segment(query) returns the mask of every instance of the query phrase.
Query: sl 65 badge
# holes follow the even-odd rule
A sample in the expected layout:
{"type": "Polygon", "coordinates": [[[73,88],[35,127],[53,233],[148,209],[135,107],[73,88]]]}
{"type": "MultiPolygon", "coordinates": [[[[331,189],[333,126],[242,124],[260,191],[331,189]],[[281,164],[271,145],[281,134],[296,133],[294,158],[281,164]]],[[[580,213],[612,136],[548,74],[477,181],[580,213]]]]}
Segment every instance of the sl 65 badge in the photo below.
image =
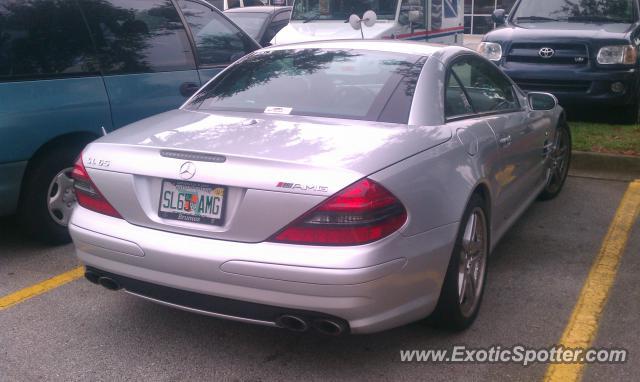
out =
{"type": "Polygon", "coordinates": [[[96,166],[101,167],[105,167],[105,168],[110,166],[110,160],[106,160],[89,157],[86,159],[88,165],[96,166]]]}

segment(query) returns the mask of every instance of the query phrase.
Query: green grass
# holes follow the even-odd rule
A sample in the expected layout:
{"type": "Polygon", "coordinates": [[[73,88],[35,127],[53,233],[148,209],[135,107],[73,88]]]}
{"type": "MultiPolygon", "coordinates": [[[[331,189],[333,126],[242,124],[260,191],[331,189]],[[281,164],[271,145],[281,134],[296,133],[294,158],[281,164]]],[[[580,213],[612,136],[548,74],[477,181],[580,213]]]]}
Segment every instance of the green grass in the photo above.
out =
{"type": "Polygon", "coordinates": [[[573,145],[573,150],[607,153],[613,153],[640,156],[640,125],[614,125],[598,123],[578,122],[568,122],[571,128],[573,145]]]}

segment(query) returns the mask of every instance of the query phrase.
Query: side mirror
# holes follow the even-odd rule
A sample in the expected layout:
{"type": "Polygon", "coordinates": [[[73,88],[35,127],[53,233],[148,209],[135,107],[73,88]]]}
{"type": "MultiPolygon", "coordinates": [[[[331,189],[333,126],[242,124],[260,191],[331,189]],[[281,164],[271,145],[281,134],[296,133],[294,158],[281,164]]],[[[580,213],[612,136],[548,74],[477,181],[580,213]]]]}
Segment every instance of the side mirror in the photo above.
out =
{"type": "Polygon", "coordinates": [[[541,111],[546,111],[554,109],[558,104],[556,97],[549,93],[537,92],[531,92],[527,94],[529,105],[532,110],[541,111]]]}
{"type": "Polygon", "coordinates": [[[500,25],[504,25],[506,21],[506,11],[503,9],[497,9],[493,11],[492,16],[492,20],[495,24],[500,25]]]}

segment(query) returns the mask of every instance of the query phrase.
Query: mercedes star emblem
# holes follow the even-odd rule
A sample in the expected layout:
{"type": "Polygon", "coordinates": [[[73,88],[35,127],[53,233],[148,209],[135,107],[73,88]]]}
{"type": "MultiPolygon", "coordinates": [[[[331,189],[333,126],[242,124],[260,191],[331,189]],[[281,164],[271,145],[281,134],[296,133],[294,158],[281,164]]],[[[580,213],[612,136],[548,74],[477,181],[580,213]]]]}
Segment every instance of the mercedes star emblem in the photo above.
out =
{"type": "Polygon", "coordinates": [[[180,168],[179,173],[180,178],[186,180],[190,179],[194,176],[196,172],[196,168],[194,164],[194,163],[189,161],[182,164],[180,168]]]}

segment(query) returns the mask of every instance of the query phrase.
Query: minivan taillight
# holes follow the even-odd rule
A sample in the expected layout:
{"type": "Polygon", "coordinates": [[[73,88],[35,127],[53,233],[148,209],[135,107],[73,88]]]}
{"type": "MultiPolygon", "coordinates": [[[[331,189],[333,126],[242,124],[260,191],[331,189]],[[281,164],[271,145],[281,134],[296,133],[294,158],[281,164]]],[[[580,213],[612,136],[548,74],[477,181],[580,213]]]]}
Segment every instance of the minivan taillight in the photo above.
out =
{"type": "Polygon", "coordinates": [[[267,241],[285,243],[315,245],[332,245],[337,246],[366,244],[383,238],[396,231],[403,226],[407,219],[407,214],[405,208],[397,198],[382,186],[371,180],[365,178],[347,187],[308,212],[272,237],[267,241]]]}
{"type": "Polygon", "coordinates": [[[72,173],[72,177],[74,180],[74,187],[78,204],[83,207],[96,212],[118,218],[123,218],[108,201],[104,198],[89,176],[83,164],[81,153],[74,165],[72,173]]]}

